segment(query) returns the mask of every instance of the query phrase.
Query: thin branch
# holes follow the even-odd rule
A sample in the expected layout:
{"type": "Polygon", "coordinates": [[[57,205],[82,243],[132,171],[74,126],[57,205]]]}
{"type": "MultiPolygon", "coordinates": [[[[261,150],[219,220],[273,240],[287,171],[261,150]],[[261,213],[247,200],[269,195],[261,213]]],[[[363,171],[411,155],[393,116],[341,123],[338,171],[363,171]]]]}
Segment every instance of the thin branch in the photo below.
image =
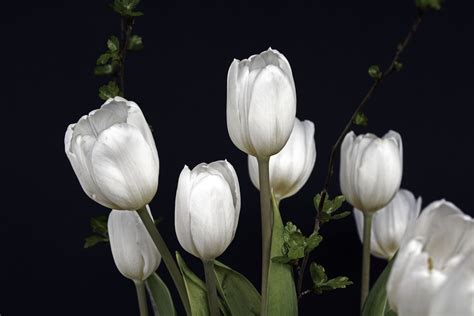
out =
{"type": "Polygon", "coordinates": [[[134,18],[130,17],[122,16],[121,21],[121,45],[119,55],[118,76],[120,88],[122,95],[124,95],[125,75],[125,63],[126,55],[132,31],[134,20],[134,18]]]}
{"type": "MultiPolygon", "coordinates": [[[[326,176],[319,204],[317,208],[317,214],[314,225],[314,231],[318,232],[320,228],[320,210],[323,210],[324,204],[334,171],[333,168],[336,154],[345,136],[349,131],[352,126],[353,122],[357,115],[361,112],[380,84],[393,73],[396,72],[400,64],[400,57],[419,27],[423,16],[423,11],[417,9],[417,15],[408,33],[402,42],[398,45],[394,56],[390,64],[379,78],[375,78],[373,83],[359,104],[339,136],[336,142],[332,147],[326,176]]],[[[298,298],[300,299],[306,291],[302,293],[302,287],[305,269],[309,259],[309,254],[306,254],[302,262],[301,269],[299,270],[298,277],[297,288],[298,298]]]]}

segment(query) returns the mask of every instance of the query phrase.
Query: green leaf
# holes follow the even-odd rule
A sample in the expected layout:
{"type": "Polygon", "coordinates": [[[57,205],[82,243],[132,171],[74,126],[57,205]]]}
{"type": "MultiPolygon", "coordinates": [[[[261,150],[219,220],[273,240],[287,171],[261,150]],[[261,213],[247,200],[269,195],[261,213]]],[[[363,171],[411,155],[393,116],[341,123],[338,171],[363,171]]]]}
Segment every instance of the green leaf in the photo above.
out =
{"type": "Polygon", "coordinates": [[[93,232],[107,236],[108,236],[108,228],[107,224],[108,220],[108,216],[104,215],[100,215],[102,216],[92,217],[90,220],[90,224],[93,231],[93,232]]]}
{"type": "Polygon", "coordinates": [[[114,72],[114,67],[110,64],[105,64],[107,65],[102,65],[96,66],[94,70],[94,74],[98,76],[109,75],[113,74],[114,72]]]}
{"type": "Polygon", "coordinates": [[[107,64],[108,61],[112,58],[112,54],[111,54],[107,52],[100,55],[96,62],[97,65],[102,65],[107,64]]]}
{"type": "Polygon", "coordinates": [[[117,37],[115,36],[111,36],[109,40],[107,42],[107,46],[111,52],[115,52],[119,50],[119,41],[117,37]]]}
{"type": "Polygon", "coordinates": [[[390,310],[388,303],[387,297],[386,286],[395,257],[394,257],[387,266],[378,278],[376,282],[370,291],[362,310],[362,316],[396,316],[395,312],[390,310]]]}
{"type": "Polygon", "coordinates": [[[382,76],[382,74],[378,65],[372,65],[368,68],[368,72],[369,76],[375,79],[380,79],[382,76]]]}
{"type": "Polygon", "coordinates": [[[241,274],[221,263],[215,260],[214,268],[217,280],[217,285],[219,293],[225,302],[229,310],[231,315],[235,316],[256,315],[260,315],[260,308],[261,300],[259,292],[255,288],[248,279],[247,279],[241,274]]]}
{"type": "Polygon", "coordinates": [[[352,213],[349,211],[343,211],[343,212],[335,214],[336,215],[331,216],[331,220],[335,220],[344,218],[350,215],[352,213]]]}
{"type": "Polygon", "coordinates": [[[397,72],[401,70],[403,68],[403,64],[401,62],[397,61],[395,61],[394,64],[394,68],[397,72]]]}
{"type": "MultiPolygon", "coordinates": [[[[348,212],[335,213],[342,205],[346,198],[342,195],[336,196],[332,201],[329,197],[329,194],[325,194],[325,200],[323,206],[323,210],[319,212],[319,219],[321,224],[328,222],[332,220],[340,219],[348,216],[348,212]]],[[[319,209],[322,194],[318,194],[313,198],[314,204],[316,209],[319,209]]]]}
{"type": "Polygon", "coordinates": [[[150,300],[152,304],[155,316],[164,315],[168,315],[172,316],[176,315],[176,313],[171,295],[166,285],[159,276],[154,272],[145,282],[146,288],[148,292],[150,300]]]}
{"type": "Polygon", "coordinates": [[[127,49],[130,50],[135,51],[143,49],[143,42],[141,37],[137,35],[132,35],[130,38],[127,49]]]}
{"type": "Polygon", "coordinates": [[[135,17],[143,15],[143,13],[138,11],[134,11],[135,7],[139,4],[140,0],[115,0],[113,4],[111,6],[114,11],[122,16],[135,17]]]}
{"type": "Polygon", "coordinates": [[[309,253],[310,252],[319,245],[323,238],[323,237],[316,232],[313,232],[306,240],[306,244],[305,253],[309,253]]]}
{"type": "Polygon", "coordinates": [[[103,236],[97,235],[92,235],[88,237],[86,237],[84,245],[84,248],[89,248],[94,246],[102,242],[108,242],[109,240],[108,238],[103,236]]]}
{"type": "Polygon", "coordinates": [[[112,80],[106,85],[101,86],[99,89],[99,97],[104,100],[115,97],[116,96],[121,96],[121,92],[116,82],[112,80]]]}
{"type": "Polygon", "coordinates": [[[286,256],[281,256],[273,257],[272,260],[274,262],[283,264],[287,264],[292,262],[294,260],[292,259],[285,255],[286,256]]]}
{"type": "Polygon", "coordinates": [[[319,265],[318,264],[313,262],[310,266],[310,272],[314,285],[323,285],[327,280],[328,279],[323,266],[319,265]]]}
{"type": "Polygon", "coordinates": [[[416,0],[416,5],[419,9],[426,10],[431,9],[436,10],[440,10],[442,6],[442,0],[416,0]]]}
{"type": "Polygon", "coordinates": [[[330,280],[326,282],[326,286],[332,289],[347,288],[345,287],[354,283],[348,279],[350,278],[343,276],[338,276],[338,277],[331,279],[330,280]]]}
{"type": "Polygon", "coordinates": [[[347,288],[345,287],[354,283],[348,279],[350,278],[344,276],[340,276],[328,280],[328,277],[323,266],[313,262],[310,266],[310,272],[313,282],[313,291],[318,294],[322,294],[324,291],[328,291],[343,288],[347,288]]]}
{"type": "Polygon", "coordinates": [[[367,116],[363,113],[362,112],[358,112],[356,115],[356,116],[353,121],[354,124],[356,125],[363,126],[367,126],[368,124],[368,120],[367,116]]]}
{"type": "MultiPolygon", "coordinates": [[[[268,279],[268,297],[267,304],[268,315],[297,315],[298,311],[297,298],[292,268],[290,265],[278,263],[271,260],[269,268],[268,279]]],[[[278,207],[273,196],[273,225],[271,251],[271,258],[279,257],[283,255],[282,248],[284,242],[283,237],[285,231],[278,207]]]]}

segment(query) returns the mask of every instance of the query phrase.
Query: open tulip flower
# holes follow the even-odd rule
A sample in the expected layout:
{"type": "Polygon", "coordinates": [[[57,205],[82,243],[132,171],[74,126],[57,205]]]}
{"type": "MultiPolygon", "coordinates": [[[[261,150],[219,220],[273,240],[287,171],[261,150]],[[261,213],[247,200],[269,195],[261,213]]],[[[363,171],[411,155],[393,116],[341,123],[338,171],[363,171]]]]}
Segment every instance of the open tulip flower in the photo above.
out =
{"type": "Polygon", "coordinates": [[[341,190],[348,202],[358,209],[364,212],[372,213],[386,206],[392,199],[399,189],[402,177],[403,161],[402,139],[398,133],[390,130],[382,139],[372,134],[366,134],[357,136],[352,132],[348,133],[345,137],[341,147],[340,178],[340,182],[341,190]]]}
{"type": "MultiPolygon", "coordinates": [[[[415,199],[414,195],[408,190],[401,189],[388,205],[376,212],[373,216],[373,220],[371,234],[371,253],[375,256],[384,259],[390,260],[394,255],[398,249],[401,241],[406,231],[415,221],[420,213],[421,205],[421,197],[415,199]]],[[[354,208],[354,215],[359,236],[362,241],[363,223],[363,213],[354,208]]]]}
{"type": "Polygon", "coordinates": [[[65,151],[84,191],[91,198],[100,204],[110,209],[127,210],[135,210],[143,207],[151,201],[156,193],[158,184],[159,160],[154,140],[146,120],[137,104],[119,97],[115,97],[106,101],[100,109],[95,110],[84,116],[75,124],[69,125],[65,135],[65,151]]]}
{"type": "MultiPolygon", "coordinates": [[[[270,185],[276,198],[278,201],[296,194],[303,186],[306,182],[311,174],[316,160],[316,147],[314,137],[314,123],[308,120],[302,121],[296,118],[293,130],[288,141],[281,151],[270,158],[269,166],[270,174],[270,185]]],[[[259,188],[259,179],[257,159],[253,156],[249,155],[248,160],[249,173],[251,180],[255,187],[259,188]]]]}
{"type": "MultiPolygon", "coordinates": [[[[387,285],[388,298],[391,306],[400,316],[433,316],[430,312],[433,308],[449,308],[449,304],[436,307],[436,300],[444,302],[450,299],[454,300],[453,293],[461,293],[462,298],[473,294],[462,293],[464,290],[473,292],[473,284],[453,284],[460,276],[455,274],[465,275],[472,272],[472,262],[467,263],[471,268],[462,267],[461,263],[474,251],[474,220],[466,215],[453,204],[442,200],[432,203],[424,209],[413,227],[406,233],[394,262],[387,285]],[[446,293],[446,287],[452,288],[459,286],[457,290],[451,293],[446,293]]],[[[442,315],[464,316],[473,314],[453,314],[449,313],[442,315]]],[[[464,300],[463,304],[471,303],[464,300]]],[[[452,302],[461,302],[457,300],[452,302]]]]}
{"type": "Polygon", "coordinates": [[[268,50],[240,61],[235,58],[229,69],[227,81],[227,126],[230,137],[235,145],[241,150],[250,155],[260,157],[268,157],[279,152],[287,142],[293,128],[296,111],[296,92],[291,68],[285,56],[276,50],[269,48],[268,50]]]}

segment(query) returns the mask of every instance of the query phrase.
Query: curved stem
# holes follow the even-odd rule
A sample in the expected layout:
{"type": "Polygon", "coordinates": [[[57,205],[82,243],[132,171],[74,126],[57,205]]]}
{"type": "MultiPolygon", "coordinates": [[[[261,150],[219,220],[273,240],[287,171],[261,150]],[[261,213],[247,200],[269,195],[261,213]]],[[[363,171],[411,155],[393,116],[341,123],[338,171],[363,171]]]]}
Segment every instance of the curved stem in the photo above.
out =
{"type": "Polygon", "coordinates": [[[218,301],[216,285],[216,278],[214,270],[214,260],[202,260],[203,264],[205,273],[206,286],[207,290],[207,297],[210,313],[211,316],[220,316],[218,301]]]}
{"type": "Polygon", "coordinates": [[[370,258],[371,236],[371,231],[373,214],[369,213],[364,213],[363,239],[362,267],[361,288],[361,310],[369,293],[370,281],[370,258]]]}
{"type": "Polygon", "coordinates": [[[183,278],[175,261],[166,244],[158,230],[156,226],[145,207],[141,207],[137,212],[160,253],[168,271],[170,274],[183,304],[187,315],[191,315],[191,311],[187,294],[183,278]]]}
{"type": "Polygon", "coordinates": [[[136,289],[139,306],[140,316],[148,316],[148,309],[146,297],[145,286],[143,281],[134,281],[136,289]]]}
{"type": "Polygon", "coordinates": [[[262,233],[262,275],[261,292],[262,296],[261,305],[261,316],[267,316],[268,286],[268,273],[270,261],[273,220],[272,205],[272,201],[269,176],[269,157],[265,157],[263,158],[257,158],[258,162],[259,174],[260,198],[262,233]]]}

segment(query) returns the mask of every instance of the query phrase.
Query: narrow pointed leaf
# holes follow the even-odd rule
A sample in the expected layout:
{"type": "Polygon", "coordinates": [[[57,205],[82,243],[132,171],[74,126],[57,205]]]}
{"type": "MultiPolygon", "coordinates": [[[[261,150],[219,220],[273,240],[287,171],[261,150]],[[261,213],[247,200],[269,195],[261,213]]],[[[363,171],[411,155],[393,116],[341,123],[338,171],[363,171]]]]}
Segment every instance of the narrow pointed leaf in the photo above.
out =
{"type": "Polygon", "coordinates": [[[146,286],[153,308],[155,316],[166,315],[175,316],[176,314],[172,298],[168,289],[166,285],[159,276],[154,272],[145,282],[146,286]]]}

